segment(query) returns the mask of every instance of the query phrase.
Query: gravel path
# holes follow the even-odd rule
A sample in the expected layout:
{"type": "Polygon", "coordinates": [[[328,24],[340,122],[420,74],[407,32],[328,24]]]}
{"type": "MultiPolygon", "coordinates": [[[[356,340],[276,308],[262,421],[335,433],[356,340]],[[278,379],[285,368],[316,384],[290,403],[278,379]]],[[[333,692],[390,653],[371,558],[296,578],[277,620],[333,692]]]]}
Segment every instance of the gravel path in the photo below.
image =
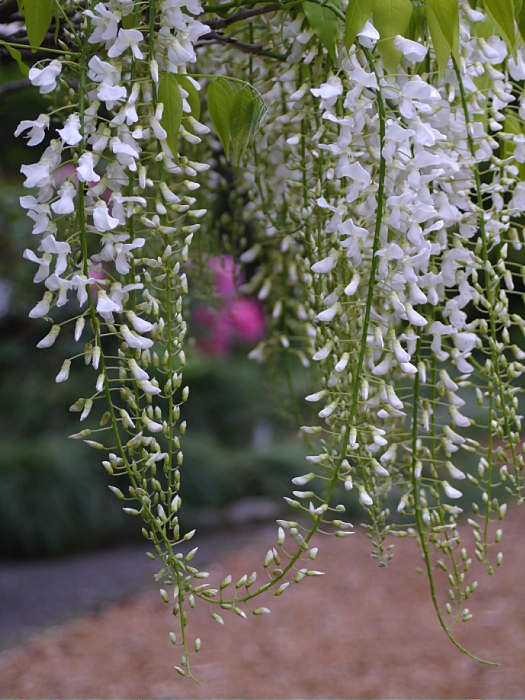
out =
{"type": "MultiPolygon", "coordinates": [[[[146,544],[140,537],[138,543],[111,549],[79,554],[62,558],[22,561],[12,561],[0,560],[0,651],[19,644],[37,632],[83,614],[97,611],[112,603],[119,602],[139,592],[157,588],[153,578],[158,569],[157,564],[145,556],[146,544]]],[[[200,561],[205,565],[211,560],[248,542],[254,526],[250,526],[244,530],[223,528],[214,533],[209,531],[196,537],[190,542],[181,544],[180,551],[184,553],[198,545],[200,561]]],[[[255,526],[255,532],[273,532],[274,526],[255,526]]]]}
{"type": "MultiPolygon", "coordinates": [[[[335,698],[340,697],[383,698],[521,698],[525,697],[525,614],[524,595],[525,569],[525,508],[509,513],[502,541],[506,562],[493,578],[480,577],[480,586],[471,602],[475,618],[459,630],[461,642],[478,655],[500,662],[499,668],[483,666],[461,655],[445,638],[431,609],[426,579],[414,572],[421,559],[413,541],[398,541],[394,560],[387,570],[380,570],[369,556],[370,543],[363,531],[343,540],[323,538],[316,565],[328,575],[306,580],[283,596],[269,600],[272,615],[244,620],[232,615],[223,626],[211,624],[206,609],[194,610],[190,617],[191,632],[203,638],[203,648],[193,665],[202,686],[180,678],[172,668],[180,659],[167,639],[173,620],[153,584],[148,591],[34,635],[24,643],[0,654],[0,697],[156,698],[335,698]]],[[[264,552],[274,543],[274,527],[247,530],[239,541],[228,534],[224,548],[217,543],[209,551],[211,579],[231,572],[235,577],[259,567],[264,552]]],[[[36,605],[27,588],[25,604],[34,614],[36,605]]],[[[89,574],[91,582],[98,577],[95,569],[89,574]]],[[[471,539],[470,529],[464,530],[465,539],[471,539]]]]}

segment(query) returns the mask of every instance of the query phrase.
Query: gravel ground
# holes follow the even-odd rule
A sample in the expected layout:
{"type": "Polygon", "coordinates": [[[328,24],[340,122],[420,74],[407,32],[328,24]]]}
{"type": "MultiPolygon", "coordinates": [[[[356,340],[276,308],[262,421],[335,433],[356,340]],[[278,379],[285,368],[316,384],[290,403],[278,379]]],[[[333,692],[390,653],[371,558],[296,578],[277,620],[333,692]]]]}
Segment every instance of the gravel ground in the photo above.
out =
{"type": "MultiPolygon", "coordinates": [[[[493,578],[480,578],[480,586],[471,603],[475,618],[460,628],[460,640],[474,653],[502,664],[498,667],[484,666],[462,655],[446,640],[432,611],[426,579],[414,572],[421,560],[413,541],[397,541],[395,559],[385,571],[369,558],[370,544],[363,531],[343,540],[323,538],[316,565],[328,575],[306,580],[282,597],[271,599],[272,615],[244,620],[232,615],[223,626],[211,623],[206,609],[195,610],[190,617],[191,632],[203,638],[202,650],[194,662],[194,671],[203,685],[180,678],[172,668],[180,659],[166,637],[173,627],[171,615],[159,598],[154,582],[148,591],[35,634],[20,645],[0,653],[0,697],[148,698],[313,698],[317,697],[406,698],[430,697],[453,698],[525,698],[525,539],[521,536],[525,523],[525,508],[508,515],[502,543],[506,561],[493,578]]],[[[212,579],[231,572],[235,577],[258,567],[266,549],[274,544],[274,526],[246,529],[239,540],[232,533],[217,537],[207,556],[212,579]]],[[[26,595],[15,595],[15,603],[23,602],[29,614],[37,612],[28,577],[26,595]]],[[[87,587],[101,576],[101,569],[93,568],[82,580],[87,587]]],[[[66,583],[74,590],[77,584],[71,579],[66,583]]],[[[115,573],[103,574],[110,582],[115,573]]]]}

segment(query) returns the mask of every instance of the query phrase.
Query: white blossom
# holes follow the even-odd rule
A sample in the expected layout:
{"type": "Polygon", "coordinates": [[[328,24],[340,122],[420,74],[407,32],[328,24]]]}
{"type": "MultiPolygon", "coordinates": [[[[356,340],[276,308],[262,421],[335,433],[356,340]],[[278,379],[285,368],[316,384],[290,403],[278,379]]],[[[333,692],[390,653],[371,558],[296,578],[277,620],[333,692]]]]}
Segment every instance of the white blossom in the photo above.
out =
{"type": "Polygon", "coordinates": [[[96,229],[102,233],[115,229],[119,224],[119,220],[110,215],[107,203],[100,199],[95,205],[93,212],[93,222],[96,229]]]}
{"type": "Polygon", "coordinates": [[[60,326],[54,324],[51,329],[47,335],[38,343],[36,347],[40,349],[47,348],[51,347],[54,343],[60,332],[60,326]]]}
{"type": "Polygon", "coordinates": [[[62,64],[56,58],[42,68],[38,68],[34,66],[29,70],[28,77],[32,85],[39,87],[40,93],[43,94],[47,94],[53,91],[56,87],[58,78],[62,69],[62,64]]]}
{"type": "Polygon", "coordinates": [[[60,187],[58,191],[59,199],[50,205],[51,210],[57,214],[61,215],[70,214],[75,210],[75,197],[77,192],[75,187],[70,181],[66,180],[60,187]]]}
{"type": "Polygon", "coordinates": [[[143,54],[139,47],[139,43],[143,42],[143,37],[140,31],[136,29],[128,29],[120,28],[116,39],[108,51],[108,57],[113,58],[119,56],[128,49],[131,49],[133,56],[137,59],[143,59],[143,54]]]}
{"type": "Polygon", "coordinates": [[[100,176],[94,171],[95,161],[93,153],[86,151],[80,156],[76,169],[78,178],[80,182],[91,183],[95,183],[100,181],[100,176]]]}
{"type": "Polygon", "coordinates": [[[336,264],[336,260],[333,256],[329,256],[313,264],[311,268],[313,273],[320,274],[325,274],[333,270],[336,264]]]}
{"type": "Polygon", "coordinates": [[[48,114],[42,114],[35,120],[25,120],[21,121],[14,133],[16,137],[20,136],[24,131],[28,131],[27,137],[28,139],[27,145],[32,146],[37,145],[44,140],[46,129],[49,128],[50,118],[48,114]]]}
{"type": "Polygon", "coordinates": [[[419,43],[403,37],[399,35],[397,35],[394,40],[394,45],[397,50],[401,52],[408,63],[416,63],[422,61],[426,56],[428,51],[427,47],[419,43]]]}
{"type": "Polygon", "coordinates": [[[75,146],[82,141],[82,135],[80,129],[80,119],[78,114],[72,113],[68,118],[63,128],[57,130],[63,141],[66,145],[75,146]]]}
{"type": "Polygon", "coordinates": [[[458,490],[453,487],[444,479],[441,483],[446,494],[448,498],[455,499],[461,498],[463,494],[458,490]]]}

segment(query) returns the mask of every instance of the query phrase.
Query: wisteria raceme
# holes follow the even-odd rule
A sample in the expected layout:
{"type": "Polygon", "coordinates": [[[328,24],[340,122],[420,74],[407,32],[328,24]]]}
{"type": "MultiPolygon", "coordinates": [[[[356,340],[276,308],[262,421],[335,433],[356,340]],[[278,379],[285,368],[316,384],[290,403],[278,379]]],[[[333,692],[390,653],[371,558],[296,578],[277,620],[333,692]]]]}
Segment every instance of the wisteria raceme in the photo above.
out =
{"type": "MultiPolygon", "coordinates": [[[[71,333],[80,349],[59,368],[55,381],[64,382],[82,359],[95,370],[93,385],[71,408],[84,422],[93,410],[100,425],[70,436],[108,453],[103,463],[109,475],[127,479],[128,491],[111,486],[117,497],[134,503],[124,511],[143,517],[144,534],[161,566],[162,597],[180,621],[180,634],[170,636],[183,653],[178,673],[193,678],[189,658],[200,650],[200,639],[190,645],[187,615],[198,601],[209,605],[213,620],[223,623],[219,610],[266,615],[267,607],[251,607],[260,594],[282,595],[290,584],[321,573],[309,568],[318,551],[311,541],[317,531],[344,537],[352,533],[339,500],[350,491],[365,511],[374,554],[383,566],[393,555],[386,536],[417,538],[440,624],[457,647],[451,626],[472,616],[465,604],[478,585],[469,572],[472,560],[456,526],[465,506],[465,484],[480,488],[471,519],[475,556],[491,572],[502,556],[491,554],[500,537],[494,525],[505,516],[501,485],[523,500],[520,399],[525,321],[521,314],[525,141],[523,126],[525,57],[519,45],[511,52],[489,14],[461,6],[457,36],[443,61],[443,46],[431,41],[437,31],[430,6],[427,23],[410,23],[385,38],[381,18],[370,10],[354,28],[350,14],[331,4],[308,2],[285,19],[276,5],[202,5],[196,0],[115,0],[57,3],[57,15],[66,22],[67,49],[31,67],[28,80],[54,103],[48,114],[22,121],[15,133],[31,145],[47,144],[38,162],[21,167],[29,193],[21,198],[39,245],[25,253],[45,291],[28,315],[53,323],[37,346],[50,348],[62,331],[71,333]],[[298,520],[279,520],[277,543],[263,558],[265,582],[256,585],[256,573],[210,587],[192,562],[196,549],[183,557],[176,545],[194,535],[180,533],[182,407],[189,394],[182,378],[186,357],[186,262],[200,263],[205,241],[214,254],[218,225],[213,204],[227,190],[231,255],[210,258],[257,268],[240,292],[253,292],[266,307],[269,332],[250,354],[256,360],[278,358],[291,385],[293,358],[312,370],[313,387],[305,402],[318,414],[300,424],[309,448],[308,473],[295,477],[293,498],[285,498],[298,520]],[[450,584],[448,601],[437,598],[434,577],[441,570],[450,584]],[[205,81],[214,85],[207,95],[208,114],[201,118],[199,93],[205,81]],[[336,23],[333,38],[315,23],[321,11],[324,23],[336,23]],[[346,20],[345,43],[337,38],[338,19],[346,20]],[[253,143],[263,115],[261,94],[268,110],[265,124],[253,143]]],[[[264,325],[257,302],[239,297],[234,280],[226,313],[207,324],[226,324],[226,348],[234,333],[256,341],[264,325]],[[249,305],[255,314],[249,329],[240,322],[249,305]]]]}
{"type": "MultiPolygon", "coordinates": [[[[485,41],[463,17],[461,25],[460,54],[439,81],[411,71],[414,60],[421,61],[428,48],[397,38],[406,70],[390,76],[366,50],[373,47],[373,26],[368,29],[365,49],[352,49],[336,73],[325,73],[323,83],[305,89],[304,66],[285,74],[292,84],[283,90],[293,106],[277,117],[275,132],[265,129],[264,139],[280,138],[288,144],[281,164],[276,163],[280,152],[263,146],[258,155],[269,153],[272,177],[267,184],[272,196],[262,197],[272,222],[280,217],[273,205],[278,191],[291,220],[277,230],[271,225],[262,236],[263,245],[274,251],[260,269],[261,293],[275,286],[275,333],[251,355],[260,358],[282,344],[286,354],[300,332],[310,346],[304,361],[321,365],[322,389],[306,398],[320,403],[320,424],[302,428],[307,435],[322,434],[322,454],[308,460],[316,466],[321,499],[326,505],[337,481],[359,493],[359,502],[369,510],[375,555],[385,562],[391,555],[385,534],[417,536],[429,574],[434,566],[447,572],[451,588],[449,602],[443,606],[455,622],[472,616],[464,604],[478,584],[465,577],[471,561],[456,528],[465,480],[481,488],[479,503],[473,504],[480,521],[472,520],[476,557],[490,568],[502,561],[500,555],[489,558],[495,532],[487,526],[505,516],[506,505],[490,494],[503,481],[521,499],[522,467],[519,404],[523,351],[517,331],[524,325],[515,312],[523,279],[518,256],[523,241],[517,197],[521,197],[521,133],[514,133],[521,94],[512,79],[521,79],[522,52],[510,61],[512,76],[499,69],[507,58],[506,44],[495,35],[485,41]],[[403,525],[390,523],[384,499],[402,484],[397,510],[408,517],[403,525]],[[478,456],[476,470],[464,470],[465,452],[478,456]],[[476,78],[487,75],[493,81],[488,92],[477,87],[476,78]],[[284,267],[291,290],[286,294],[280,278],[284,267]],[[319,101],[315,113],[308,92],[319,101]]],[[[264,96],[279,109],[275,86],[264,96]]],[[[305,509],[314,512],[324,507],[314,500],[305,509]]],[[[263,178],[254,170],[255,183],[263,178]]]]}

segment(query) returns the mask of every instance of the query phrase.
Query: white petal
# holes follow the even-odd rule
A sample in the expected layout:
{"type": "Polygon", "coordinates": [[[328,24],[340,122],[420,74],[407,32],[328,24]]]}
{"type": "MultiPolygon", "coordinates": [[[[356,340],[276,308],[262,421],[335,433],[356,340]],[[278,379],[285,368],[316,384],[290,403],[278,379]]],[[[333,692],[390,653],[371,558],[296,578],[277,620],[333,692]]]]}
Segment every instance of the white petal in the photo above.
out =
{"type": "Polygon", "coordinates": [[[55,342],[56,338],[57,338],[60,331],[60,326],[56,325],[53,325],[49,333],[38,343],[36,347],[40,349],[44,348],[48,348],[52,346],[55,342]]]}
{"type": "Polygon", "coordinates": [[[319,274],[325,274],[331,271],[335,267],[336,261],[334,257],[329,256],[313,264],[311,268],[312,272],[319,274]]]}
{"type": "Polygon", "coordinates": [[[127,317],[131,323],[135,331],[139,333],[145,333],[149,332],[153,330],[155,326],[151,323],[137,316],[133,311],[127,312],[127,317]]]}
{"type": "Polygon", "coordinates": [[[448,482],[444,480],[441,483],[445,492],[448,498],[455,499],[461,498],[463,494],[458,490],[451,486],[448,482]]]}
{"type": "Polygon", "coordinates": [[[394,40],[395,48],[402,53],[408,63],[413,63],[422,61],[425,57],[428,51],[426,47],[414,41],[405,38],[399,35],[398,34],[394,40]]]}

